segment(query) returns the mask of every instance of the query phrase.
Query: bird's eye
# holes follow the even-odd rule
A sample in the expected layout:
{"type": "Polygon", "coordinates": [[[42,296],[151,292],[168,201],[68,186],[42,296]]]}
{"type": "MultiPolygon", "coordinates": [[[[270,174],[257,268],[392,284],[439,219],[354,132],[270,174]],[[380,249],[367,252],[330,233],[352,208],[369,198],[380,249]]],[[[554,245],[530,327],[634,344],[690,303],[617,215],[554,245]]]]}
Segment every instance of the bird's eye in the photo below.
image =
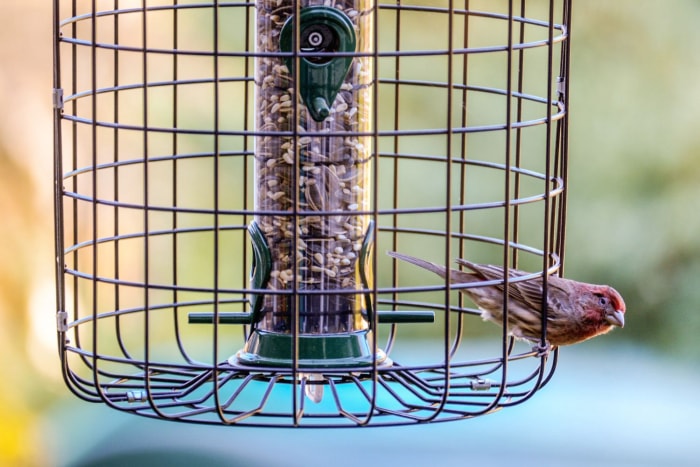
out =
{"type": "Polygon", "coordinates": [[[596,297],[597,295],[599,301],[599,305],[604,307],[608,305],[609,301],[608,298],[601,294],[596,294],[596,297]]]}

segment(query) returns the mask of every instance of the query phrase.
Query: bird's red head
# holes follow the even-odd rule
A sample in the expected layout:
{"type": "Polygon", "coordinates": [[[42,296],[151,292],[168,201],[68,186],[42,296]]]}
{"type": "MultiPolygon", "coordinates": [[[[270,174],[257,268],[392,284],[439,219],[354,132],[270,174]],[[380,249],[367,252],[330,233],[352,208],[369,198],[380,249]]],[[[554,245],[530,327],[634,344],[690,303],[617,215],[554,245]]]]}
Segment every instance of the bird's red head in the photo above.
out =
{"type": "Polygon", "coordinates": [[[609,286],[598,286],[593,291],[597,304],[598,311],[602,314],[602,318],[610,325],[615,326],[624,327],[626,307],[625,303],[621,295],[613,288],[609,286]]]}

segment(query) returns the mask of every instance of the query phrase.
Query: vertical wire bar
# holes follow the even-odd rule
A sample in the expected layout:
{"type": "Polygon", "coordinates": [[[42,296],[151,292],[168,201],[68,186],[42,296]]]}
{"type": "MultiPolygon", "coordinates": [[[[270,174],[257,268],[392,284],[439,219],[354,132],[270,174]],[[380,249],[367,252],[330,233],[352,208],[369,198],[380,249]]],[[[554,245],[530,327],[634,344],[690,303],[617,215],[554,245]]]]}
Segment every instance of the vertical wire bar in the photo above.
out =
{"type": "MultiPolygon", "coordinates": [[[[71,95],[76,95],[78,85],[77,81],[78,71],[77,64],[78,60],[77,55],[77,46],[74,42],[71,46],[71,95]]],[[[78,123],[74,120],[71,124],[72,153],[71,156],[71,170],[75,170],[78,166],[78,123]]],[[[73,219],[72,230],[72,243],[77,245],[79,232],[78,227],[80,220],[78,213],[78,200],[74,197],[71,202],[73,219]]],[[[72,283],[73,295],[72,299],[73,313],[73,319],[76,320],[80,317],[79,299],[78,301],[80,287],[78,278],[72,277],[72,283]]],[[[77,270],[79,258],[79,249],[76,248],[71,254],[72,264],[77,270]]],[[[71,180],[71,189],[73,193],[78,193],[78,177],[72,175],[71,180]]],[[[78,109],[78,99],[71,99],[71,115],[77,115],[78,109]]],[[[76,326],[74,333],[76,347],[81,348],[82,345],[79,330],[76,326]]],[[[71,18],[77,17],[77,0],[72,1],[71,18]]],[[[75,21],[71,21],[71,37],[75,38],[77,34],[77,25],[75,21]]],[[[83,362],[90,368],[91,364],[87,356],[82,356],[83,362]]]]}
{"type": "MultiPolygon", "coordinates": [[[[560,87],[566,60],[565,55],[567,39],[566,37],[565,14],[564,0],[561,1],[562,9],[561,13],[562,17],[561,32],[564,39],[561,44],[559,54],[559,74],[557,78],[557,88],[556,93],[557,99],[556,103],[559,110],[564,112],[564,117],[557,121],[554,137],[554,156],[552,172],[554,177],[558,176],[561,172],[561,160],[562,155],[560,151],[562,137],[561,133],[563,126],[562,121],[566,120],[566,107],[562,108],[561,102],[562,96],[560,87]]],[[[559,252],[558,247],[561,213],[561,199],[564,193],[553,198],[551,207],[552,215],[552,221],[550,224],[550,243],[549,248],[550,254],[559,252]]],[[[549,91],[554,93],[554,90],[549,91]]]]}
{"type": "MultiPolygon", "coordinates": [[[[177,207],[179,202],[178,181],[179,172],[178,168],[179,140],[178,122],[179,118],[179,87],[178,82],[180,61],[178,48],[179,42],[178,36],[179,32],[179,0],[174,0],[172,14],[172,37],[171,41],[173,50],[172,59],[172,114],[171,123],[173,131],[171,139],[172,157],[171,161],[172,179],[172,187],[171,196],[173,208],[177,207]]],[[[179,264],[178,246],[179,238],[178,225],[180,216],[177,209],[173,209],[171,216],[172,239],[171,252],[173,289],[172,294],[174,330],[180,355],[189,363],[194,363],[186,349],[181,338],[180,326],[178,317],[180,292],[178,287],[179,281],[179,274],[178,270],[179,264]]]]}
{"type": "MultiPolygon", "coordinates": [[[[560,55],[561,59],[559,79],[563,79],[563,93],[559,93],[557,98],[563,102],[564,117],[557,122],[557,136],[558,140],[555,146],[555,164],[559,164],[558,171],[555,165],[555,173],[559,174],[563,182],[564,190],[559,196],[559,202],[557,207],[558,219],[556,237],[553,231],[551,239],[553,243],[550,251],[556,252],[559,256],[560,265],[558,271],[559,277],[564,275],[564,266],[566,215],[566,208],[568,192],[568,120],[569,104],[568,87],[570,56],[571,6],[571,0],[562,0],[562,33],[565,37],[561,45],[560,55]]],[[[540,387],[546,385],[552,378],[558,362],[559,348],[554,349],[549,372],[541,382],[540,387]]]]}
{"type": "Polygon", "coordinates": [[[219,5],[217,1],[213,6],[212,29],[213,48],[212,52],[213,82],[214,86],[212,98],[213,102],[214,123],[213,146],[213,231],[213,302],[214,319],[213,326],[212,380],[217,385],[214,389],[214,399],[219,417],[223,422],[228,423],[225,417],[224,408],[221,403],[219,380],[219,311],[219,283],[220,279],[219,274],[220,263],[219,259],[220,247],[220,223],[219,214],[220,208],[219,191],[220,177],[220,116],[219,99],[220,95],[219,82],[219,5]]]}
{"type": "Polygon", "coordinates": [[[166,415],[158,405],[154,396],[153,377],[158,374],[158,370],[152,370],[151,349],[151,326],[150,273],[151,269],[150,260],[150,237],[151,233],[150,224],[150,172],[149,159],[150,155],[149,144],[149,117],[150,113],[149,98],[149,80],[148,61],[149,57],[148,38],[148,11],[147,0],[142,0],[140,9],[142,16],[141,24],[142,46],[141,73],[142,85],[142,126],[143,136],[142,140],[143,208],[143,279],[144,344],[143,378],[147,404],[158,418],[173,419],[177,417],[166,415]]]}
{"type": "MultiPolygon", "coordinates": [[[[96,67],[97,53],[97,25],[96,0],[91,0],[91,29],[90,36],[91,72],[90,78],[91,114],[91,141],[90,145],[91,155],[91,164],[90,179],[92,194],[91,206],[92,222],[91,229],[92,253],[91,265],[92,269],[92,295],[91,299],[92,313],[92,350],[93,380],[95,387],[99,388],[98,353],[98,283],[97,279],[98,271],[98,232],[97,173],[98,159],[97,150],[97,71],[96,67]]],[[[105,401],[105,395],[100,389],[100,397],[105,401]]]]}
{"type": "Polygon", "coordinates": [[[150,334],[151,316],[150,303],[150,221],[149,217],[150,209],[149,189],[150,185],[149,150],[149,132],[148,127],[149,109],[148,90],[149,86],[148,59],[148,15],[147,0],[142,0],[141,5],[142,19],[141,23],[142,45],[142,59],[141,63],[142,69],[142,126],[143,136],[142,141],[143,185],[143,226],[144,230],[143,275],[144,333],[144,380],[148,404],[158,416],[165,418],[164,414],[159,410],[153,397],[151,363],[150,334]]]}
{"type": "MultiPolygon", "coordinates": [[[[119,91],[114,90],[113,93],[113,119],[115,126],[112,132],[113,136],[113,197],[114,201],[118,203],[120,197],[119,192],[119,167],[117,163],[119,158],[119,131],[116,127],[119,122],[119,91]]],[[[115,282],[113,287],[114,293],[114,311],[120,310],[120,287],[118,283],[120,276],[119,260],[120,252],[120,243],[118,239],[119,233],[119,206],[113,207],[113,236],[115,239],[113,247],[114,260],[113,271],[115,282]]],[[[118,88],[119,82],[119,15],[114,13],[112,26],[113,28],[113,42],[115,46],[113,53],[113,73],[112,82],[114,89],[118,88]]],[[[115,331],[117,335],[117,339],[122,353],[126,358],[131,358],[121,337],[120,315],[115,316],[115,331]]],[[[114,0],[113,7],[114,11],[119,11],[119,0],[114,0]]]]}
{"type": "MultiPolygon", "coordinates": [[[[65,243],[63,197],[63,149],[62,126],[63,100],[62,96],[54,101],[53,114],[53,155],[54,199],[54,245],[55,251],[56,313],[66,313],[65,280],[64,270],[65,264],[64,247],[65,243]]],[[[54,0],[52,10],[53,80],[53,88],[55,93],[62,89],[61,64],[60,44],[61,40],[59,25],[60,17],[60,0],[54,0]]],[[[65,362],[66,343],[65,332],[57,329],[58,350],[62,362],[64,378],[66,373],[65,362]]],[[[58,317],[56,319],[66,319],[58,317]]]]}
{"type": "MultiPolygon", "coordinates": [[[[472,412],[465,410],[462,412],[461,417],[467,417],[471,418],[488,413],[495,409],[498,405],[501,398],[505,392],[507,376],[506,371],[507,360],[506,356],[509,351],[506,345],[507,340],[505,336],[503,339],[504,349],[502,352],[503,356],[502,360],[503,372],[502,381],[499,390],[494,396],[491,401],[481,405],[480,409],[472,412]]],[[[469,0],[465,0],[465,10],[467,14],[465,21],[465,40],[464,49],[468,49],[468,22],[470,19],[470,5],[469,0]]],[[[468,88],[468,51],[465,55],[463,65],[464,90],[465,96],[468,88]]],[[[466,127],[468,110],[465,101],[462,113],[463,123],[466,127]]],[[[466,184],[466,171],[464,162],[463,161],[462,174],[462,182],[466,184]]],[[[463,256],[463,245],[460,241],[460,256],[463,256]]],[[[463,218],[460,217],[460,228],[463,232],[463,218]]],[[[510,70],[508,73],[508,80],[510,84],[510,70]]],[[[512,20],[508,20],[508,25],[512,24],[512,20]]],[[[461,137],[465,140],[466,132],[461,137]]],[[[508,243],[506,241],[503,245],[507,247],[508,243]]],[[[466,202],[462,196],[461,202],[466,202]]],[[[449,368],[446,368],[446,372],[449,373],[449,368]]],[[[508,213],[507,205],[505,213],[508,213]]],[[[504,231],[508,231],[507,225],[504,231]]],[[[508,149],[505,154],[509,154],[508,149]]],[[[506,200],[510,199],[506,195],[506,200]]],[[[507,258],[507,248],[505,254],[507,258]]],[[[460,305],[464,302],[460,300],[460,305]]],[[[511,40],[508,44],[512,44],[511,40]]],[[[455,345],[455,352],[457,350],[455,345]]]]}
{"type": "Polygon", "coordinates": [[[214,323],[214,363],[217,369],[214,373],[216,381],[218,376],[219,326],[219,318],[220,298],[219,294],[220,282],[219,260],[221,227],[220,222],[220,126],[221,121],[219,104],[220,98],[219,37],[219,3],[215,2],[213,6],[213,58],[213,82],[214,86],[213,95],[214,129],[214,165],[213,196],[214,226],[213,265],[214,279],[213,283],[214,299],[214,312],[215,316],[214,323]]]}
{"type": "MultiPolygon", "coordinates": [[[[524,83],[525,50],[521,49],[517,52],[518,60],[517,92],[522,96],[524,83]]],[[[520,206],[516,204],[513,208],[512,239],[513,243],[518,243],[519,239],[520,225],[520,206]]],[[[522,127],[515,130],[516,134],[515,139],[515,166],[520,168],[522,163],[522,127]]],[[[521,190],[521,179],[520,172],[515,172],[514,177],[513,198],[519,198],[521,190]]],[[[518,97],[516,111],[516,121],[521,123],[522,119],[523,108],[522,98],[518,97]]],[[[519,248],[514,248],[512,252],[512,267],[517,269],[519,260],[519,248]]],[[[519,44],[525,43],[525,25],[521,20],[519,23],[519,44]]],[[[520,17],[526,18],[526,0],[521,0],[520,9],[520,17]]]]}
{"type": "MultiPolygon", "coordinates": [[[[89,388],[90,380],[76,375],[70,365],[66,351],[69,344],[65,339],[59,343],[59,348],[63,350],[61,357],[63,378],[75,395],[83,399],[94,402],[100,400],[94,388],[94,382],[89,388]]],[[[79,292],[83,287],[90,287],[86,280],[80,283],[78,278],[71,276],[71,283],[72,295],[71,300],[73,320],[79,320],[81,311],[79,299],[79,292]]],[[[77,80],[78,72],[77,67],[78,47],[74,42],[70,47],[71,67],[70,90],[69,95],[74,96],[77,92],[78,84],[77,80]]],[[[78,167],[78,123],[74,121],[70,125],[71,130],[70,135],[72,146],[70,162],[72,171],[78,167]]],[[[78,227],[80,219],[78,215],[78,200],[74,197],[70,202],[72,219],[71,242],[77,245],[79,236],[78,227]]],[[[64,282],[67,276],[63,269],[65,265],[65,238],[59,247],[60,255],[64,257],[63,264],[56,265],[61,268],[60,272],[64,282]]],[[[93,362],[88,353],[78,355],[78,359],[89,369],[93,370],[93,362]]],[[[79,348],[83,345],[78,328],[73,326],[73,336],[75,340],[75,347],[79,348]]],[[[77,115],[78,109],[77,99],[71,99],[70,110],[72,116],[77,115]]],[[[70,255],[73,267],[77,268],[79,257],[77,248],[70,255]]],[[[71,176],[71,189],[73,193],[77,193],[78,181],[76,176],[71,176]]],[[[63,197],[63,173],[59,173],[57,188],[63,197]]],[[[77,23],[72,20],[70,28],[72,38],[77,37],[77,23]]],[[[73,0],[71,7],[71,17],[75,18],[77,14],[77,0],[73,0]]],[[[61,198],[58,202],[62,212],[64,207],[63,201],[61,198]]],[[[61,236],[66,235],[63,226],[59,226],[61,236]]],[[[63,158],[58,162],[63,172],[63,158]]],[[[59,128],[62,133],[62,124],[58,122],[59,128]]],[[[61,34],[60,30],[56,39],[60,39],[61,34]]],[[[67,300],[64,289],[64,300],[67,300]]],[[[58,52],[60,59],[60,50],[58,52]]]]}
{"type": "MultiPolygon", "coordinates": [[[[464,12],[462,42],[461,46],[466,52],[462,54],[462,61],[461,82],[462,86],[461,99],[461,110],[460,123],[462,129],[466,129],[468,125],[468,105],[469,95],[468,91],[469,59],[470,54],[468,50],[469,44],[469,27],[471,18],[470,11],[470,0],[464,0],[464,12]]],[[[465,162],[467,157],[467,153],[468,135],[466,131],[462,131],[460,135],[460,171],[458,175],[460,182],[459,204],[461,208],[466,202],[467,166],[465,162]]],[[[457,313],[457,317],[456,332],[450,353],[450,358],[454,358],[460,346],[464,331],[464,317],[463,313],[457,313]]],[[[458,231],[461,235],[465,232],[466,224],[466,210],[460,209],[458,214],[459,216],[459,224],[458,231]]],[[[461,258],[465,257],[464,240],[458,241],[457,256],[461,258]]],[[[464,306],[465,295],[462,292],[457,295],[458,306],[461,310],[464,306]]]]}
{"type": "Polygon", "coordinates": [[[500,391],[493,403],[498,403],[508,385],[509,341],[508,331],[509,305],[509,297],[508,293],[509,283],[509,259],[511,219],[510,215],[511,207],[511,175],[512,123],[512,110],[513,88],[512,80],[514,44],[513,30],[514,16],[514,0],[508,0],[508,24],[506,56],[507,60],[506,71],[507,78],[506,91],[506,117],[505,148],[504,199],[503,252],[502,258],[503,268],[503,305],[502,356],[503,365],[500,391]]]}
{"type": "Polygon", "coordinates": [[[141,61],[142,107],[142,170],[143,180],[142,184],[143,196],[143,232],[144,236],[143,271],[144,336],[144,380],[149,404],[155,410],[155,403],[153,399],[150,384],[150,349],[149,334],[150,330],[149,269],[149,199],[148,194],[149,188],[148,145],[148,82],[147,59],[147,0],[141,0],[141,15],[142,54],[141,61]]]}
{"type": "MultiPolygon", "coordinates": [[[[291,171],[293,180],[292,185],[291,202],[293,207],[292,214],[292,254],[295,258],[298,251],[300,210],[298,193],[299,189],[299,169],[301,161],[301,154],[299,129],[300,113],[299,99],[301,88],[300,80],[301,58],[299,54],[301,39],[301,0],[292,0],[293,12],[292,57],[294,62],[293,81],[292,110],[293,119],[292,124],[292,139],[295,150],[291,171]]],[[[292,361],[291,375],[292,379],[292,422],[295,427],[299,425],[301,413],[300,399],[304,397],[303,391],[300,391],[299,378],[299,347],[300,325],[300,312],[301,300],[299,296],[297,279],[299,275],[298,262],[293,260],[291,287],[292,301],[292,309],[290,315],[290,328],[292,335],[292,347],[291,351],[292,361]]]]}
{"type": "MultiPolygon", "coordinates": [[[[113,209],[114,239],[114,276],[116,280],[114,286],[115,301],[114,302],[114,310],[118,311],[121,307],[119,277],[120,279],[120,270],[119,266],[120,248],[119,233],[120,229],[119,214],[120,207],[116,206],[113,209]]],[[[119,142],[119,128],[113,128],[114,147],[113,160],[114,164],[113,181],[113,200],[118,203],[120,196],[120,191],[119,187],[120,181],[119,172],[120,168],[118,164],[120,147],[119,142]]],[[[115,89],[119,86],[119,43],[120,39],[119,34],[119,14],[113,14],[113,37],[115,48],[113,54],[113,85],[115,89]]],[[[118,313],[115,317],[115,325],[118,343],[122,354],[128,359],[132,358],[122,338],[121,317],[118,313]]],[[[113,100],[113,119],[115,124],[119,124],[119,91],[115,90],[113,100]]],[[[114,12],[119,11],[119,0],[114,0],[114,12]]]]}
{"type": "MultiPolygon", "coordinates": [[[[401,69],[401,26],[402,0],[396,0],[397,6],[395,13],[395,26],[394,49],[396,51],[394,77],[395,83],[393,87],[394,101],[393,113],[394,117],[393,122],[393,171],[394,177],[392,206],[393,210],[392,219],[392,250],[399,251],[399,236],[398,232],[399,216],[398,210],[399,184],[400,179],[399,172],[399,159],[400,139],[398,132],[400,125],[400,114],[399,110],[401,69]]],[[[385,349],[388,356],[393,346],[398,328],[396,324],[392,324],[390,330],[385,349]]],[[[399,271],[399,261],[392,261],[392,286],[398,289],[399,271]]],[[[394,291],[392,295],[392,309],[397,311],[398,292],[394,291]]],[[[378,148],[375,144],[375,154],[379,154],[378,148]]],[[[375,97],[375,107],[379,105],[375,97]]],[[[377,200],[378,193],[375,193],[375,200],[377,200]]],[[[375,166],[379,166],[378,159],[375,166]]],[[[377,30],[377,21],[374,26],[377,30]]]]}
{"type": "MultiPolygon", "coordinates": [[[[245,41],[245,49],[246,55],[244,63],[243,80],[244,86],[243,109],[243,126],[244,134],[248,135],[250,130],[249,118],[250,114],[250,88],[249,83],[251,58],[250,53],[252,48],[251,41],[251,11],[256,12],[255,6],[245,8],[245,25],[244,29],[245,41]]],[[[249,173],[250,167],[249,158],[249,137],[243,135],[243,189],[242,204],[243,210],[246,214],[243,217],[243,224],[247,226],[250,218],[248,211],[251,202],[248,195],[249,189],[249,173]]],[[[246,278],[246,269],[248,262],[248,239],[245,229],[241,241],[242,260],[241,271],[241,277],[246,278]]],[[[248,325],[241,326],[243,341],[246,342],[248,337],[249,327],[248,325]]],[[[246,293],[243,298],[248,298],[246,293]]],[[[243,288],[247,287],[244,282],[243,288]]]]}
{"type": "MultiPolygon", "coordinates": [[[[72,282],[73,295],[72,299],[74,320],[78,320],[83,312],[79,298],[83,289],[91,286],[88,281],[73,277],[72,282]]],[[[79,163],[79,157],[78,132],[79,124],[74,120],[71,124],[72,151],[71,164],[71,170],[77,170],[79,163]]],[[[71,46],[72,63],[71,70],[71,96],[78,93],[78,45],[74,43],[71,46]]],[[[72,234],[72,244],[79,244],[79,226],[83,219],[79,214],[79,201],[75,197],[71,200],[73,217],[72,234]]],[[[94,360],[90,357],[88,352],[80,356],[85,366],[94,371],[94,360]]],[[[75,248],[71,255],[73,268],[78,269],[80,258],[79,249],[75,248]]],[[[77,348],[82,348],[84,344],[80,337],[80,328],[74,327],[74,336],[77,348]]],[[[71,99],[71,115],[78,116],[78,99],[71,99]]],[[[72,192],[77,193],[80,186],[77,176],[72,176],[72,192]]],[[[71,37],[76,38],[78,33],[76,21],[71,21],[71,37]]],[[[77,0],[73,0],[71,14],[73,19],[77,17],[77,0]]]]}
{"type": "MultiPolygon", "coordinates": [[[[550,253],[550,210],[551,202],[550,198],[551,186],[552,146],[552,117],[553,91],[554,49],[554,18],[555,0],[549,0],[547,62],[547,104],[546,109],[545,166],[544,216],[542,229],[543,233],[543,249],[542,268],[543,274],[541,312],[541,334],[540,347],[545,349],[547,333],[548,301],[548,276],[547,271],[551,262],[550,253]]],[[[546,354],[542,354],[542,366],[546,361],[546,354]]]]}
{"type": "Polygon", "coordinates": [[[219,262],[218,258],[219,250],[219,152],[219,108],[218,104],[219,96],[219,39],[218,35],[219,21],[218,1],[212,5],[212,32],[211,39],[213,43],[212,52],[213,92],[212,96],[213,102],[213,171],[212,175],[213,195],[212,203],[213,211],[213,234],[212,257],[213,279],[212,288],[213,302],[212,351],[212,380],[215,384],[214,391],[214,399],[217,411],[222,421],[226,421],[223,415],[223,407],[221,403],[220,390],[217,383],[219,379],[218,353],[219,327],[219,262]]]}
{"type": "MultiPolygon", "coordinates": [[[[455,9],[453,0],[449,0],[448,5],[447,50],[447,81],[446,132],[445,203],[446,208],[445,215],[445,252],[444,265],[449,269],[451,258],[451,246],[453,238],[452,223],[452,160],[453,156],[452,152],[453,124],[452,112],[453,108],[453,88],[454,46],[453,42],[455,9]]],[[[450,391],[451,346],[449,344],[450,340],[451,326],[450,300],[452,292],[450,274],[446,274],[444,295],[445,313],[443,350],[444,366],[444,383],[440,401],[433,415],[427,419],[432,420],[438,417],[446,405],[450,391]]]]}
{"type": "MultiPolygon", "coordinates": [[[[177,157],[178,151],[178,74],[179,57],[178,48],[178,23],[179,17],[178,0],[173,0],[172,21],[172,36],[171,41],[173,53],[172,58],[172,108],[171,125],[173,130],[171,138],[171,150],[172,154],[171,167],[171,204],[174,209],[178,205],[178,162],[177,157]]],[[[177,208],[173,210],[171,216],[172,244],[171,246],[172,278],[173,289],[172,294],[174,329],[177,339],[178,349],[185,360],[191,364],[191,359],[187,353],[180,338],[178,315],[179,309],[179,292],[177,286],[179,282],[178,265],[178,215],[177,208]]]]}
{"type": "MultiPolygon", "coordinates": [[[[98,402],[102,400],[96,389],[95,379],[85,378],[75,373],[67,359],[68,355],[64,353],[62,356],[63,376],[69,387],[74,393],[85,400],[93,402],[98,402]]],[[[82,319],[86,319],[91,322],[92,312],[83,312],[79,298],[85,289],[90,289],[92,285],[88,278],[81,279],[72,275],[71,279],[73,296],[71,296],[73,321],[81,318],[81,313],[87,313],[82,319]]],[[[77,197],[72,197],[71,204],[72,226],[70,242],[76,246],[79,242],[79,223],[83,221],[78,209],[79,203],[77,197]]],[[[71,85],[70,96],[76,96],[78,87],[78,45],[73,42],[70,46],[71,54],[71,85]]],[[[79,125],[74,119],[71,123],[71,139],[72,143],[71,160],[71,172],[77,168],[79,159],[78,130],[79,125]]],[[[72,327],[75,343],[74,348],[82,350],[83,346],[92,340],[87,338],[81,341],[80,331],[90,327],[87,323],[82,328],[72,327]]],[[[94,360],[89,351],[78,353],[78,359],[84,364],[86,368],[94,372],[94,360]]],[[[79,256],[77,247],[70,255],[72,261],[71,267],[78,269],[79,256]]],[[[71,175],[71,189],[74,194],[78,192],[78,177],[71,175]]],[[[76,116],[78,111],[78,99],[73,98],[70,107],[72,116],[76,116]]],[[[77,38],[77,26],[75,21],[71,21],[71,38],[77,38]]],[[[77,17],[77,2],[74,0],[71,9],[72,19],[77,17]]],[[[61,343],[65,351],[70,345],[68,340],[61,343]]],[[[61,182],[65,181],[62,175],[61,182]]],[[[67,277],[64,271],[63,278],[67,277]]],[[[65,249],[63,253],[65,259],[65,249]]]]}
{"type": "Polygon", "coordinates": [[[562,46],[562,52],[563,60],[560,73],[563,80],[563,95],[559,97],[563,100],[564,108],[566,112],[561,124],[561,158],[560,177],[562,178],[565,189],[561,194],[560,211],[560,226],[558,238],[557,251],[560,257],[560,265],[559,274],[563,277],[565,262],[566,230],[567,205],[568,197],[568,152],[569,138],[568,131],[570,96],[569,90],[570,70],[571,16],[572,0],[564,0],[562,17],[563,17],[562,23],[566,29],[566,38],[562,46]]]}
{"type": "MultiPolygon", "coordinates": [[[[372,212],[372,217],[375,227],[372,233],[372,245],[377,245],[379,212],[378,206],[379,194],[379,128],[379,108],[378,104],[379,92],[379,72],[378,68],[379,46],[378,26],[379,22],[379,6],[376,0],[371,3],[372,19],[372,30],[373,42],[371,59],[372,63],[372,146],[371,154],[373,154],[374,166],[372,181],[372,198],[371,202],[372,212]]],[[[371,332],[375,334],[372,343],[372,391],[370,405],[365,419],[359,422],[360,425],[369,425],[377,407],[379,371],[378,364],[378,314],[377,263],[376,259],[377,253],[376,247],[371,250],[374,257],[371,262],[372,267],[371,276],[373,280],[371,287],[372,313],[370,326],[371,332]]]]}

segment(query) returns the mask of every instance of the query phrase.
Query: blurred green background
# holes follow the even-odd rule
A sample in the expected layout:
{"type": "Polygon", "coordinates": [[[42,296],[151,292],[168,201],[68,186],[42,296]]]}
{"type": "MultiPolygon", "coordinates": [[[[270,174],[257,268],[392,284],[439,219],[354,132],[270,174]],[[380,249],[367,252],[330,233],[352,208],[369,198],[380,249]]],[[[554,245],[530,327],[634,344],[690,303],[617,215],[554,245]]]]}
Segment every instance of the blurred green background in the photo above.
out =
{"type": "Polygon", "coordinates": [[[203,427],[145,420],[77,401],[63,385],[56,351],[53,254],[51,76],[51,0],[3,0],[0,4],[0,110],[0,336],[3,383],[0,387],[0,465],[304,465],[330,462],[332,452],[334,464],[457,465],[475,464],[512,465],[696,465],[700,460],[696,426],[700,405],[694,395],[700,382],[700,240],[700,156],[700,27],[700,1],[600,0],[574,1],[570,137],[571,143],[567,259],[567,276],[614,285],[628,301],[628,326],[600,340],[562,350],[559,369],[551,383],[526,404],[471,421],[396,429],[347,430],[326,432],[203,427]]]}

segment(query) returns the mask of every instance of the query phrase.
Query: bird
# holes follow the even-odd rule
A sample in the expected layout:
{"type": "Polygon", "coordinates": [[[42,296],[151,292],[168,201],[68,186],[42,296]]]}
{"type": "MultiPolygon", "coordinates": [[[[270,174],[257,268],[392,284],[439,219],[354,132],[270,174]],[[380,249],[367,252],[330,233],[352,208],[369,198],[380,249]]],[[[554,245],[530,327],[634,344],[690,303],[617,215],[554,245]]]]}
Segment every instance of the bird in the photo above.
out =
{"type": "MultiPolygon", "coordinates": [[[[508,298],[508,333],[518,339],[532,342],[538,350],[538,355],[545,354],[553,347],[575,344],[609,332],[615,327],[624,328],[626,305],[620,293],[610,286],[585,283],[552,275],[548,276],[546,303],[547,307],[546,344],[541,346],[543,280],[542,276],[520,281],[512,281],[529,273],[515,269],[509,269],[508,298]]],[[[477,305],[484,320],[503,326],[503,296],[504,284],[459,289],[477,305]]],[[[457,258],[456,262],[470,270],[449,269],[450,284],[465,284],[484,281],[504,281],[504,268],[494,265],[480,264],[457,258]]],[[[439,264],[389,250],[388,255],[431,271],[444,279],[447,275],[448,268],[439,264]]]]}

